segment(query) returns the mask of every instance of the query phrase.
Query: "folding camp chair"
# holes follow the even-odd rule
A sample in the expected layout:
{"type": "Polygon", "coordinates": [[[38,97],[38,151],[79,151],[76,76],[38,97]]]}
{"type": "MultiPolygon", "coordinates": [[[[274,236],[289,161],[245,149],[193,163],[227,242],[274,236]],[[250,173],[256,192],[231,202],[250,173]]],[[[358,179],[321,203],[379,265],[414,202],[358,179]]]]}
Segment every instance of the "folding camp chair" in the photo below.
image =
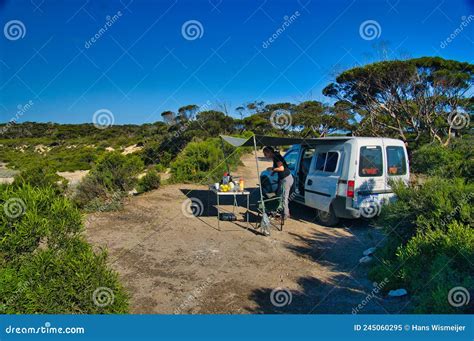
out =
{"type": "Polygon", "coordinates": [[[283,200],[284,196],[284,190],[283,188],[280,194],[268,199],[259,200],[257,203],[258,220],[257,224],[257,228],[266,227],[265,224],[272,226],[276,228],[280,231],[283,231],[283,227],[285,219],[284,214],[283,200]]]}

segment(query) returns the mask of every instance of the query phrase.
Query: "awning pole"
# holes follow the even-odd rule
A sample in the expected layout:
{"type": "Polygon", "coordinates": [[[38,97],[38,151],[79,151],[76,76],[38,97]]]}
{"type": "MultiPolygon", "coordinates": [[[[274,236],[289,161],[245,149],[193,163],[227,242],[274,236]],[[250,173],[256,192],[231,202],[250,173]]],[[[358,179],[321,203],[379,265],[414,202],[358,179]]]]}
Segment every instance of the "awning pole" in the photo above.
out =
{"type": "Polygon", "coordinates": [[[255,158],[256,162],[257,176],[260,192],[260,198],[263,205],[263,195],[262,188],[260,180],[260,175],[258,161],[257,149],[256,138],[254,134],[253,138],[254,142],[254,150],[255,158]]]}
{"type": "MultiPolygon", "coordinates": [[[[266,210],[263,195],[262,186],[260,178],[260,174],[258,162],[257,147],[256,141],[256,137],[254,134],[253,138],[254,142],[254,148],[256,164],[257,174],[258,183],[259,187],[260,197],[260,201],[262,205],[262,221],[266,216],[266,210]]],[[[258,209],[258,202],[257,204],[257,211],[258,209]]],[[[265,229],[267,229],[267,227],[262,227],[265,229]]]]}

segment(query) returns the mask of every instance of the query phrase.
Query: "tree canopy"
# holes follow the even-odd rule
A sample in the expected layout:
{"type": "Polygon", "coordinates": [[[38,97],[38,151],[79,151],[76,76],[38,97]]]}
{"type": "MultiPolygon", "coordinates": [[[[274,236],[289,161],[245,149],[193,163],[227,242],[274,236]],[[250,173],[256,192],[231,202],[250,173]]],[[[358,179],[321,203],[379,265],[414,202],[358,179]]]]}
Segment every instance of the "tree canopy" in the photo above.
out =
{"type": "Polygon", "coordinates": [[[406,141],[412,140],[417,141],[424,135],[445,144],[449,143],[454,128],[451,121],[453,112],[462,115],[471,115],[473,111],[472,85],[474,84],[474,65],[468,63],[451,60],[446,60],[439,57],[423,57],[414,59],[404,60],[385,61],[354,68],[339,74],[334,82],[330,84],[323,90],[323,94],[335,99],[340,103],[348,107],[352,113],[359,117],[360,121],[357,133],[364,132],[371,135],[389,135],[396,136],[406,141]]]}

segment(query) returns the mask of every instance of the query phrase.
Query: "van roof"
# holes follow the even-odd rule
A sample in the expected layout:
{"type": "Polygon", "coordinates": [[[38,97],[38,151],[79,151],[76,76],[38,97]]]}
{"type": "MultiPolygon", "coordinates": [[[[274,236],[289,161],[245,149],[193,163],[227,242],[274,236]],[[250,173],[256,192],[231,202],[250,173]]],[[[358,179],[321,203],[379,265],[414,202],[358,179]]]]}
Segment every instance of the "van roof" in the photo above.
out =
{"type": "Polygon", "coordinates": [[[404,144],[401,140],[377,137],[364,137],[342,136],[338,136],[318,138],[302,138],[280,137],[266,136],[256,135],[246,138],[240,138],[223,135],[220,135],[222,139],[235,147],[246,146],[279,146],[301,144],[308,146],[314,146],[329,143],[345,142],[349,141],[358,142],[360,141],[370,143],[370,142],[375,143],[382,139],[384,142],[388,142],[396,144],[404,144]]]}
{"type": "Polygon", "coordinates": [[[370,137],[340,136],[335,136],[333,137],[325,137],[312,139],[312,140],[323,141],[347,141],[352,140],[364,142],[375,142],[381,140],[385,141],[383,142],[402,143],[403,145],[403,141],[397,139],[381,137],[370,137]]]}
{"type": "Polygon", "coordinates": [[[321,137],[313,139],[309,144],[312,145],[312,144],[317,145],[324,144],[324,142],[332,142],[334,143],[343,142],[370,143],[376,143],[383,142],[384,144],[391,143],[397,145],[404,145],[403,140],[394,139],[386,137],[379,137],[357,136],[330,136],[326,137],[321,137]]]}

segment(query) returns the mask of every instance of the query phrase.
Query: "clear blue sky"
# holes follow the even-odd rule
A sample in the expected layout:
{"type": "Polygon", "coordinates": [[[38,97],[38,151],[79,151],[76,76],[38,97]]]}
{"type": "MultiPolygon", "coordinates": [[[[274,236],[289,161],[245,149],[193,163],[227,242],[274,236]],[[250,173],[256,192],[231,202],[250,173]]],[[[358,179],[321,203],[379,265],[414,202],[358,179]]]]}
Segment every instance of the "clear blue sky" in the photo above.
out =
{"type": "Polygon", "coordinates": [[[0,0],[0,121],[5,122],[15,117],[18,105],[34,104],[17,120],[68,123],[91,122],[95,111],[104,108],[113,112],[116,124],[153,122],[161,120],[161,111],[174,110],[186,104],[209,104],[212,109],[224,103],[232,110],[248,101],[262,100],[266,103],[315,99],[327,102],[320,90],[334,78],[334,72],[381,59],[374,46],[386,45],[389,58],[403,57],[436,56],[474,63],[474,16],[474,1],[460,0],[386,0],[291,1],[251,0],[179,0],[175,1],[127,0],[116,1],[86,0],[53,1],[43,0],[0,0]],[[202,26],[202,36],[192,40],[185,39],[182,33],[183,23],[196,19],[202,26]],[[359,31],[361,24],[368,20],[376,21],[380,28],[373,40],[363,39],[359,31]],[[107,18],[119,12],[123,14],[90,46],[84,46],[106,24],[107,18]],[[20,36],[3,31],[10,20],[19,20],[25,28],[20,27],[20,36]],[[464,28],[445,46],[440,46],[460,25],[464,28]],[[264,49],[264,44],[274,33],[278,37],[264,49]],[[285,17],[293,16],[285,27],[285,17]],[[285,31],[276,33],[284,25],[285,31]]]}

